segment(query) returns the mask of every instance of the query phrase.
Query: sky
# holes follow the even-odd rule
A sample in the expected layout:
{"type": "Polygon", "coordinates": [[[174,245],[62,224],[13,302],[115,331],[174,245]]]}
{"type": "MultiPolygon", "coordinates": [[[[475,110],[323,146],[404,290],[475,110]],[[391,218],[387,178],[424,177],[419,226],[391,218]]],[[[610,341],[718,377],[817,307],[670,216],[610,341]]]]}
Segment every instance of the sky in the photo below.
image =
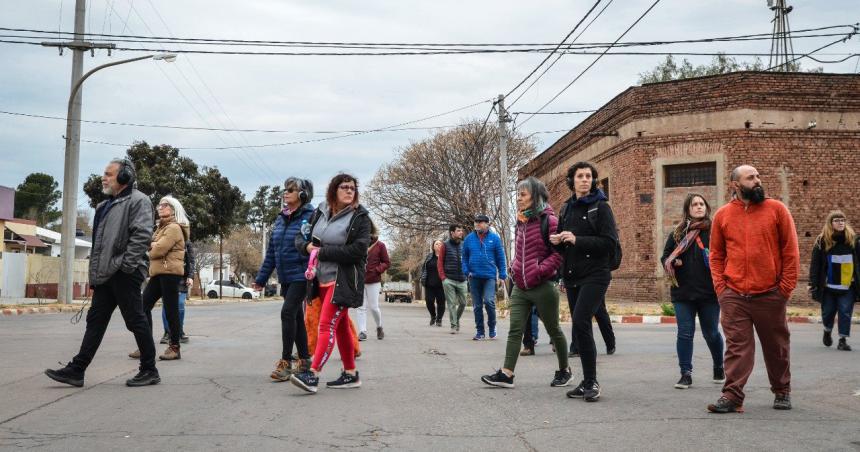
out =
{"type": "MultiPolygon", "coordinates": [[[[180,55],[175,63],[147,60],[109,68],[92,76],[83,86],[83,120],[203,127],[308,131],[377,129],[442,113],[506,94],[544,58],[544,54],[507,54],[410,56],[286,56],[180,55]]],[[[217,0],[87,0],[87,32],[104,34],[334,42],[510,43],[559,43],[595,1],[375,1],[300,2],[281,0],[248,0],[241,2],[217,0]]],[[[91,142],[126,144],[141,140],[153,144],[171,144],[202,166],[215,166],[250,198],[258,186],[280,184],[291,175],[313,180],[318,202],[329,179],[339,171],[351,172],[364,185],[401,149],[434,133],[429,130],[389,131],[311,143],[281,144],[333,136],[319,134],[194,131],[83,123],[79,187],[92,173],[100,173],[111,158],[124,155],[125,147],[91,142]],[[220,150],[212,147],[272,145],[220,150]]],[[[623,41],[679,40],[772,32],[772,14],[764,0],[722,0],[718,3],[683,0],[662,0],[626,35],[623,41]]],[[[0,111],[64,118],[69,93],[72,58],[69,50],[60,56],[55,48],[0,43],[0,111]]],[[[0,114],[0,186],[16,187],[32,171],[54,175],[62,188],[65,121],[0,114]]],[[[637,82],[638,74],[655,67],[665,56],[607,56],[602,59],[543,111],[594,110],[637,82]]],[[[75,0],[3,1],[0,27],[73,32],[75,0]]],[[[789,0],[791,30],[860,22],[858,0],[789,0]]],[[[529,112],[541,107],[595,59],[594,55],[566,55],[510,109],[514,112],[529,112]]],[[[615,0],[576,42],[612,42],[637,19],[654,0],[615,0]]],[[[517,115],[515,125],[523,134],[537,133],[541,152],[564,134],[543,132],[573,129],[586,115],[538,115],[521,125],[528,115],[517,115]]],[[[768,53],[770,41],[741,42],[674,45],[646,50],[685,52],[768,53]]],[[[487,117],[492,104],[483,104],[410,125],[414,127],[447,126],[487,117]]],[[[834,60],[860,52],[860,36],[822,51],[820,58],[834,60]]],[[[119,50],[108,56],[104,50],[85,56],[84,68],[145,54],[119,50]]],[[[822,64],[803,59],[804,67],[823,66],[826,72],[843,73],[857,72],[857,56],[842,63],[822,64]]],[[[794,40],[795,53],[802,54],[835,40],[831,37],[794,40]]],[[[691,56],[693,64],[707,63],[711,57],[691,56]]],[[[80,190],[77,203],[84,208],[88,200],[80,190]]]]}

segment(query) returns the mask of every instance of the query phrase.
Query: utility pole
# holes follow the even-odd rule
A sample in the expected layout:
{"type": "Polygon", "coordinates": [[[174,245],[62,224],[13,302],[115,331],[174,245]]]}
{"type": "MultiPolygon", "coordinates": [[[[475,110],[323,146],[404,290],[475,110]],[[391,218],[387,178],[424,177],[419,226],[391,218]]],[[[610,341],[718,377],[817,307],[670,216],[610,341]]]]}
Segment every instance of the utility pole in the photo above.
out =
{"type": "MultiPolygon", "coordinates": [[[[62,260],[58,299],[62,303],[70,303],[73,298],[76,219],[79,166],[81,104],[82,92],[78,90],[72,102],[67,119],[63,191],[63,210],[61,236],[62,251],[61,252],[62,260]]],[[[116,44],[88,42],[84,40],[85,28],[85,14],[86,0],[76,0],[74,35],[73,41],[53,43],[43,41],[42,45],[48,47],[58,47],[61,56],[64,48],[70,48],[73,52],[73,60],[70,95],[74,94],[83,73],[83,54],[88,50],[93,54],[95,49],[114,49],[116,44]]]]}
{"type": "Polygon", "coordinates": [[[788,14],[793,10],[793,6],[786,6],[786,0],[768,0],[768,6],[770,10],[774,11],[772,39],[770,57],[768,66],[779,72],[790,72],[791,68],[789,62],[794,60],[793,46],[790,35],[790,30],[788,18],[788,14]]]}
{"type": "Polygon", "coordinates": [[[498,110],[500,165],[500,218],[501,232],[506,257],[510,258],[510,234],[509,219],[510,197],[508,183],[508,161],[507,154],[508,136],[507,123],[512,122],[504,105],[505,97],[500,94],[496,103],[498,110]]]}

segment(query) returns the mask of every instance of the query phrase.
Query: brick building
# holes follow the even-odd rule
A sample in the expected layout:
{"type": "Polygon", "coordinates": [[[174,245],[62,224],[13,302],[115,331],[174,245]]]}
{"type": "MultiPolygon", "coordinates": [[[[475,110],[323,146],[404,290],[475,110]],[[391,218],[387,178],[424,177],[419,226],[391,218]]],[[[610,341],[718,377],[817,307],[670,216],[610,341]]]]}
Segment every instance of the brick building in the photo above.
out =
{"type": "Polygon", "coordinates": [[[669,299],[659,260],[667,236],[673,224],[682,218],[682,200],[691,190],[705,195],[714,211],[729,200],[728,180],[731,169],[741,164],[751,164],[761,172],[766,194],[781,200],[789,207],[797,224],[801,255],[800,281],[791,301],[806,302],[807,269],[814,238],[819,234],[826,214],[836,208],[843,210],[855,226],[860,226],[860,75],[752,72],[736,73],[644,85],[628,88],[553,144],[520,170],[520,177],[532,175],[544,180],[551,192],[551,204],[557,207],[571,195],[564,182],[567,167],[582,159],[596,163],[601,181],[618,220],[624,256],[621,268],[616,272],[607,298],[616,300],[661,301],[669,299]]]}

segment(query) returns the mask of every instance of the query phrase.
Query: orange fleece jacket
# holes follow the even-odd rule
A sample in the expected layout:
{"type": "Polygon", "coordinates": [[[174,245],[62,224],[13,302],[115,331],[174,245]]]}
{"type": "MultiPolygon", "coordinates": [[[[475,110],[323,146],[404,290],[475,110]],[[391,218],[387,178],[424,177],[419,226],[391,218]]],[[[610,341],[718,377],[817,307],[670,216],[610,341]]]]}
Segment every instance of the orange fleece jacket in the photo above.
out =
{"type": "Polygon", "coordinates": [[[710,267],[715,290],[718,296],[728,287],[737,293],[751,295],[763,293],[776,288],[787,299],[795,288],[798,280],[799,252],[796,229],[792,216],[784,204],[768,197],[763,203],[745,205],[743,201],[735,199],[718,210],[712,222],[710,242],[710,267]]]}

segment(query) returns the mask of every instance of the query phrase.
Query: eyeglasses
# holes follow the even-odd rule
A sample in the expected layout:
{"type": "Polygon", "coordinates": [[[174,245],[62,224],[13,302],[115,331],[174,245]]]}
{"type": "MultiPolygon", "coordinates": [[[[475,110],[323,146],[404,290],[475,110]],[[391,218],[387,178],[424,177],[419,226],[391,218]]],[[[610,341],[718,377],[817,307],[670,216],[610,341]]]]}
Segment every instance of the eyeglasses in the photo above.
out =
{"type": "Polygon", "coordinates": [[[834,223],[846,223],[846,219],[844,218],[835,218],[831,221],[834,223]]]}
{"type": "Polygon", "coordinates": [[[346,191],[356,192],[356,187],[352,185],[340,185],[338,188],[341,190],[346,191]]]}
{"type": "Polygon", "coordinates": [[[170,204],[168,203],[161,203],[156,207],[161,208],[170,207],[170,204]]]}
{"type": "Polygon", "coordinates": [[[294,188],[287,188],[286,191],[286,193],[293,193],[299,191],[298,189],[294,188]]]}

